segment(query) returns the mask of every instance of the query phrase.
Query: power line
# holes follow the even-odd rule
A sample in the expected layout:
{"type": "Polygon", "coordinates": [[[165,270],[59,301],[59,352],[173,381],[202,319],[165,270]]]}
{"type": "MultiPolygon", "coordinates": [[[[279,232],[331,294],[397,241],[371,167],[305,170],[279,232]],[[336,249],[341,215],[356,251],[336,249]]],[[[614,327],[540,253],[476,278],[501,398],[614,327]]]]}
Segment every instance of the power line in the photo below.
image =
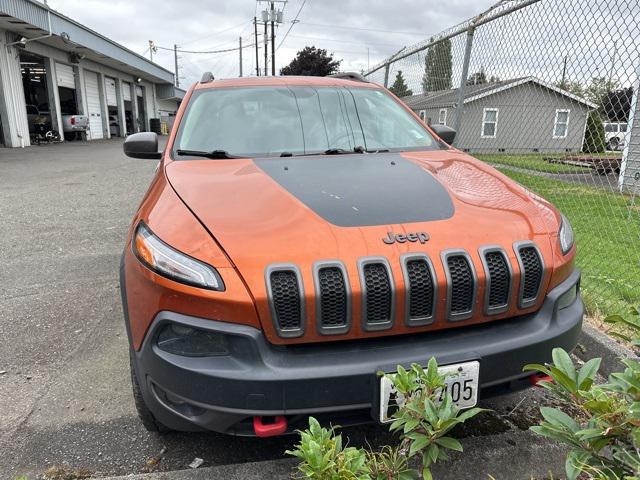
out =
{"type": "Polygon", "coordinates": [[[329,28],[364,31],[376,32],[387,33],[419,36],[423,37],[428,36],[425,32],[411,32],[392,30],[375,29],[336,25],[324,24],[313,23],[305,22],[305,25],[322,27],[329,28]]]}
{"type": "MultiPolygon", "coordinates": [[[[177,50],[178,53],[195,54],[214,54],[231,52],[239,50],[240,47],[235,47],[231,48],[225,49],[206,51],[194,51],[178,49],[177,50]]],[[[156,46],[156,48],[164,50],[169,50],[173,51],[176,49],[172,48],[164,47],[160,46],[156,46]]],[[[252,43],[251,44],[243,45],[242,48],[247,48],[252,47],[256,44],[252,43]]]]}
{"type": "Polygon", "coordinates": [[[298,19],[301,12],[306,3],[307,0],[303,0],[303,1],[294,19],[293,19],[289,28],[283,37],[278,46],[276,49],[276,51],[280,48],[286,39],[295,24],[299,21],[298,19]]]}
{"type": "Polygon", "coordinates": [[[252,22],[254,20],[250,19],[252,20],[246,21],[246,20],[241,23],[238,24],[230,27],[209,35],[195,39],[184,42],[181,42],[182,45],[185,45],[197,42],[205,39],[212,38],[219,35],[229,31],[237,28],[248,23],[252,22]]]}
{"type": "Polygon", "coordinates": [[[365,45],[375,45],[392,46],[396,47],[397,45],[396,43],[392,44],[388,43],[374,42],[362,42],[348,41],[328,38],[326,37],[319,37],[307,36],[291,35],[292,38],[306,39],[311,40],[318,40],[344,44],[365,45]]]}

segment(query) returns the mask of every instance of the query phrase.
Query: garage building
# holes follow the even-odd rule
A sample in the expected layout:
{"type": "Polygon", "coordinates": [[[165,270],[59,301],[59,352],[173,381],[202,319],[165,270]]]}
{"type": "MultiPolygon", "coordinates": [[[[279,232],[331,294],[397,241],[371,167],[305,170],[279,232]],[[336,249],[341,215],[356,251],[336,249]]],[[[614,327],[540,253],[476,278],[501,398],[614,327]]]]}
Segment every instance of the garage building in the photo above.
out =
{"type": "MultiPolygon", "coordinates": [[[[53,130],[63,134],[63,123],[73,115],[86,115],[90,126],[84,136],[88,140],[125,136],[131,133],[150,130],[163,122],[170,126],[185,92],[175,86],[174,74],[111,40],[34,0],[0,0],[0,147],[22,147],[30,145],[35,136],[44,131],[53,130]]],[[[79,134],[66,134],[68,140],[78,138],[79,134]]]]}

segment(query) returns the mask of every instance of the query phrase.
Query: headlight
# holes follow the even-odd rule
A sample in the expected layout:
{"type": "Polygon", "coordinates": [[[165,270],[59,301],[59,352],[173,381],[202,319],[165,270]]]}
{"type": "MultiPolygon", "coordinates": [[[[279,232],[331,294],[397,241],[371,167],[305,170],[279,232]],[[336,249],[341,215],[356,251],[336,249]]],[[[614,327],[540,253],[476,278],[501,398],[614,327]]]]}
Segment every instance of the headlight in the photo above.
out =
{"type": "Polygon", "coordinates": [[[559,234],[559,239],[562,253],[566,255],[570,251],[574,244],[574,235],[572,227],[570,223],[566,217],[562,213],[561,218],[562,219],[559,234]]]}
{"type": "Polygon", "coordinates": [[[157,237],[142,221],[138,226],[134,239],[134,251],[139,260],[150,269],[159,274],[181,283],[214,290],[224,291],[224,284],[218,272],[212,267],[172,248],[157,237]]]}
{"type": "Polygon", "coordinates": [[[174,323],[170,323],[163,326],[157,338],[157,346],[162,350],[177,355],[192,357],[217,356],[225,355],[229,354],[228,346],[226,338],[223,334],[202,330],[181,324],[174,323]]]}

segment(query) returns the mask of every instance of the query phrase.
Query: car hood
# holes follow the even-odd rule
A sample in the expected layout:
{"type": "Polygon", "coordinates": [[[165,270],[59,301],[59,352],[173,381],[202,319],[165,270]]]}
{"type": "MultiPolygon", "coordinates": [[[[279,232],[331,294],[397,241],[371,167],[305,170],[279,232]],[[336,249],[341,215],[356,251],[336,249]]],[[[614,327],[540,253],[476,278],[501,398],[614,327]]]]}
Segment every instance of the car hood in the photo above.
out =
{"type": "Polygon", "coordinates": [[[166,167],[167,177],[177,193],[222,247],[236,267],[254,296],[261,298],[265,295],[264,271],[268,265],[282,263],[293,264],[308,272],[316,261],[340,260],[350,269],[361,257],[384,257],[394,264],[400,255],[411,252],[424,252],[436,260],[444,250],[461,249],[476,255],[480,246],[499,245],[513,256],[513,242],[532,240],[537,243],[547,263],[551,263],[550,235],[557,235],[558,215],[553,207],[494,169],[471,157],[456,151],[431,151],[427,152],[308,156],[260,159],[184,160],[169,162],[166,167]],[[389,233],[406,235],[389,244],[389,233]]]}

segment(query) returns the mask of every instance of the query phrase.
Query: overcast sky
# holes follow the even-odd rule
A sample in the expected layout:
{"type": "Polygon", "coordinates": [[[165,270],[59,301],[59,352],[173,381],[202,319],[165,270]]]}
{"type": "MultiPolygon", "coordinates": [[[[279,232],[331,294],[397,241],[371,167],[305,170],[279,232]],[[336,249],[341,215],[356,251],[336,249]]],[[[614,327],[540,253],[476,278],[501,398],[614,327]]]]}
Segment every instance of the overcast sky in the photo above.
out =
{"type": "MultiPolygon", "coordinates": [[[[289,0],[285,6],[284,23],[277,29],[276,42],[277,46],[304,2],[299,19],[276,54],[276,64],[278,69],[289,62],[298,50],[307,45],[314,45],[334,53],[336,58],[343,59],[342,69],[358,71],[376,63],[406,45],[410,45],[453,25],[485,9],[495,2],[491,0],[305,0],[289,0]]],[[[245,45],[253,42],[253,16],[267,5],[258,6],[255,0],[184,0],[175,2],[151,0],[49,0],[49,6],[141,54],[148,48],[148,40],[154,40],[157,46],[170,47],[177,43],[183,49],[198,51],[231,48],[238,45],[238,37],[242,36],[245,45]]],[[[224,54],[179,54],[181,84],[189,85],[199,78],[203,71],[211,70],[217,78],[238,76],[238,51],[224,54]]],[[[173,51],[158,50],[154,60],[166,68],[174,70],[173,51]]],[[[255,53],[252,47],[244,50],[244,72],[255,73],[255,53]]]]}

